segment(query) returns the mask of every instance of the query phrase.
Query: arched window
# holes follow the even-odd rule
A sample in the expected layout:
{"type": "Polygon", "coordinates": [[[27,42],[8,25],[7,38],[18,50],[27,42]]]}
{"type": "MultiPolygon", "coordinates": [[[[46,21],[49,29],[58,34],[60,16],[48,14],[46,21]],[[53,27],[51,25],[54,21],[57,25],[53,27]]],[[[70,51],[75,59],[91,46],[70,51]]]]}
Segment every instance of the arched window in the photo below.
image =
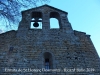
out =
{"type": "Polygon", "coordinates": [[[50,29],[54,28],[58,28],[56,29],[60,28],[60,16],[58,12],[51,12],[50,15],[50,29]]]}
{"type": "Polygon", "coordinates": [[[40,12],[32,12],[32,14],[31,24],[30,28],[33,29],[42,29],[42,13],[40,12]]]}
{"type": "Polygon", "coordinates": [[[44,55],[44,65],[45,69],[51,69],[53,66],[52,62],[53,64],[53,62],[51,53],[47,52],[45,52],[44,55]]]}
{"type": "Polygon", "coordinates": [[[48,57],[46,60],[45,58],[45,69],[50,69],[50,62],[48,57]]]}

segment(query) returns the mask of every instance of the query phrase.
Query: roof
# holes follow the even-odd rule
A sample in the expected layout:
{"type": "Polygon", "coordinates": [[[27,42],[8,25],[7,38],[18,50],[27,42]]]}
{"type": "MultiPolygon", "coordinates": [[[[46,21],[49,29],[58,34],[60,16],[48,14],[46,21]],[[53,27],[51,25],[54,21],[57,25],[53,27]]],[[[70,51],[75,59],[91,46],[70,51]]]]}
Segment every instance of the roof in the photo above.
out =
{"type": "Polygon", "coordinates": [[[68,14],[67,12],[57,8],[53,7],[49,5],[46,4],[38,7],[37,7],[26,10],[25,10],[21,12],[25,12],[31,10],[37,9],[43,7],[47,7],[60,11],[65,13],[68,14]]]}

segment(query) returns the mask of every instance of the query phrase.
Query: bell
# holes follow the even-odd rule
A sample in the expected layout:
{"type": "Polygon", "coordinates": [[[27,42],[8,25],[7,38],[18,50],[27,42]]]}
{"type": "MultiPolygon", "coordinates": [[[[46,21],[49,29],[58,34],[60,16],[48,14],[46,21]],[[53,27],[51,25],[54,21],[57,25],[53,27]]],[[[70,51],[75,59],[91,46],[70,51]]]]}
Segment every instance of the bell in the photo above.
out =
{"type": "Polygon", "coordinates": [[[38,27],[39,26],[38,22],[36,22],[32,25],[35,27],[38,27]]]}

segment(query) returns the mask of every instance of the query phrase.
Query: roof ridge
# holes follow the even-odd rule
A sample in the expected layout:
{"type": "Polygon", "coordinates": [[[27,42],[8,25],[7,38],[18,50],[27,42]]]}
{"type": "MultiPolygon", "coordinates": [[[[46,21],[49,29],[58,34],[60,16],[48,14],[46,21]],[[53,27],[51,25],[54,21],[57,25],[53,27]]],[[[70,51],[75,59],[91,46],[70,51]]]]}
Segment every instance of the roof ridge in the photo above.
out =
{"type": "Polygon", "coordinates": [[[36,7],[29,9],[23,11],[21,12],[25,12],[29,10],[35,9],[46,6],[52,8],[63,12],[67,14],[69,14],[67,12],[60,9],[54,7],[47,4],[46,4],[36,7]]]}

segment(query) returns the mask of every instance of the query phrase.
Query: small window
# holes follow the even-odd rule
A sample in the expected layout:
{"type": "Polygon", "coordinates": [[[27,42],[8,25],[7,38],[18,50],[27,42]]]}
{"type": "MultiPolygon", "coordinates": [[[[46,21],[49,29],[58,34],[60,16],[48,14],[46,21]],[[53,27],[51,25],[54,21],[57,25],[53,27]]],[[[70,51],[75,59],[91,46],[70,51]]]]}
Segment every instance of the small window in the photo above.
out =
{"type": "Polygon", "coordinates": [[[9,52],[12,52],[13,51],[13,47],[10,47],[9,50],[9,52]]]}
{"type": "Polygon", "coordinates": [[[53,65],[52,63],[53,63],[52,59],[52,55],[48,52],[45,52],[44,55],[44,65],[45,69],[50,69],[54,66],[53,65]]]}
{"type": "Polygon", "coordinates": [[[50,64],[49,59],[45,59],[45,69],[50,69],[50,64]]]}

